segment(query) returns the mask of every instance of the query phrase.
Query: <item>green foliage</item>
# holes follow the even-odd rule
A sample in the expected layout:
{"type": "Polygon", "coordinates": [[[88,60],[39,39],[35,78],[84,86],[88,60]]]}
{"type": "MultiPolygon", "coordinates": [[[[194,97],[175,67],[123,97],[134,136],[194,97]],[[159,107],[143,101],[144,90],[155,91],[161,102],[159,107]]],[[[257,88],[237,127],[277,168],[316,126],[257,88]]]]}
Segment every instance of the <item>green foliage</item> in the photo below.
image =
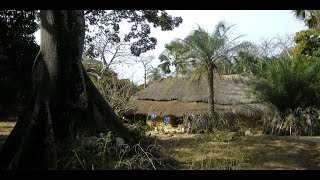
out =
{"type": "Polygon", "coordinates": [[[208,33],[203,29],[199,27],[182,40],[174,41],[170,44],[166,46],[166,48],[169,54],[167,55],[160,55],[159,59],[163,62],[165,62],[163,70],[168,70],[168,66],[173,64],[181,69],[187,69],[191,67],[195,69],[203,70],[207,73],[208,82],[213,82],[208,84],[209,88],[208,103],[210,117],[214,112],[214,102],[213,75],[219,61],[224,61],[232,57],[234,52],[242,47],[243,43],[238,43],[237,39],[241,37],[241,36],[234,38],[230,38],[229,33],[233,25],[229,26],[229,25],[222,21],[216,25],[213,33],[208,33]],[[171,54],[173,58],[171,59],[170,55],[171,54]]]}
{"type": "Polygon", "coordinates": [[[314,29],[308,29],[310,30],[305,30],[298,32],[294,38],[296,45],[292,50],[293,53],[295,57],[302,55],[306,57],[308,58],[306,59],[312,59],[312,57],[320,57],[320,31],[318,31],[314,29]]]}
{"type": "Polygon", "coordinates": [[[319,59],[314,59],[313,62],[308,61],[304,58],[301,57],[293,59],[285,58],[281,58],[276,61],[274,61],[267,65],[265,70],[261,71],[257,77],[257,81],[254,86],[254,93],[263,101],[269,102],[276,106],[280,112],[282,112],[288,109],[295,109],[298,107],[315,107],[320,105],[320,63],[319,59]]]}
{"type": "Polygon", "coordinates": [[[7,113],[12,115],[16,115],[22,112],[31,100],[32,89],[31,76],[32,66],[35,58],[39,50],[39,46],[35,42],[34,32],[39,28],[36,21],[38,15],[36,11],[28,10],[0,10],[0,83],[0,93],[2,96],[0,99],[0,111],[5,114],[7,113]],[[7,58],[1,58],[5,56],[7,58]]]}
{"type": "Polygon", "coordinates": [[[235,25],[229,25],[223,21],[220,21],[216,26],[213,33],[209,33],[200,27],[187,36],[182,42],[190,48],[189,54],[190,53],[189,57],[197,63],[201,63],[205,65],[209,65],[211,63],[215,63],[219,61],[223,61],[227,59],[232,57],[234,52],[235,52],[241,48],[246,44],[242,43],[238,43],[237,41],[241,36],[236,37],[231,39],[229,33],[234,26],[235,25]]]}
{"type": "Polygon", "coordinates": [[[34,60],[39,50],[39,46],[35,42],[34,32],[39,28],[35,21],[37,18],[37,12],[28,10],[0,10],[0,55],[4,55],[9,57],[10,61],[14,64],[16,71],[16,75],[21,75],[17,78],[21,78],[21,81],[18,83],[23,83],[24,86],[31,81],[27,78],[31,76],[31,68],[34,60]]]}
{"type": "Polygon", "coordinates": [[[188,61],[189,49],[190,51],[189,47],[177,40],[175,40],[165,45],[165,50],[160,54],[159,59],[162,63],[158,66],[167,74],[171,73],[170,66],[175,66],[176,70],[176,75],[185,75],[191,67],[191,62],[188,61]]]}
{"type": "Polygon", "coordinates": [[[258,68],[258,61],[257,56],[252,53],[253,52],[245,51],[241,51],[238,53],[238,57],[235,58],[235,69],[236,73],[253,73],[257,71],[256,69],[258,68]]]}
{"type": "Polygon", "coordinates": [[[315,29],[319,30],[320,28],[320,11],[318,10],[296,10],[292,11],[294,12],[296,17],[302,20],[304,20],[305,24],[311,29],[315,29]]]}
{"type": "Polygon", "coordinates": [[[90,10],[85,12],[85,16],[87,24],[89,24],[102,31],[92,36],[87,35],[87,49],[90,49],[91,55],[96,54],[92,49],[90,44],[94,38],[101,35],[106,36],[111,40],[115,42],[119,42],[121,41],[128,42],[132,42],[130,49],[132,54],[138,56],[143,53],[155,48],[157,42],[156,38],[149,36],[151,32],[150,25],[148,24],[152,24],[154,28],[160,27],[164,31],[172,30],[177,27],[182,23],[182,17],[173,17],[169,15],[166,11],[162,10],[113,10],[109,11],[103,10],[90,10]],[[131,28],[129,32],[126,33],[124,38],[122,41],[119,36],[120,30],[120,25],[118,24],[122,21],[125,21],[131,24],[131,28]]]}
{"type": "Polygon", "coordinates": [[[10,52],[11,54],[21,58],[23,55],[19,53],[24,49],[20,49],[21,47],[34,44],[35,42],[34,32],[38,29],[38,25],[35,21],[37,17],[37,12],[28,10],[0,10],[0,47],[0,54],[4,54],[8,55],[10,52]],[[13,51],[15,48],[16,52],[13,51]]]}
{"type": "Polygon", "coordinates": [[[218,61],[216,64],[216,68],[219,74],[231,74],[236,73],[237,69],[236,68],[236,64],[231,61],[231,59],[226,59],[222,61],[218,61]]]}
{"type": "MultiPolygon", "coordinates": [[[[4,55],[9,57],[10,61],[17,66],[18,73],[22,73],[21,77],[25,78],[30,76],[31,68],[34,59],[38,52],[39,47],[35,42],[34,32],[38,29],[38,25],[35,21],[37,17],[37,12],[28,10],[0,10],[0,55],[4,55]]],[[[24,83],[23,79],[20,83],[24,83]]]]}
{"type": "Polygon", "coordinates": [[[203,29],[199,27],[195,30],[190,33],[185,39],[181,40],[181,39],[172,41],[170,44],[166,44],[166,49],[159,57],[162,63],[160,66],[166,74],[171,72],[169,68],[171,66],[175,66],[181,74],[185,74],[189,71],[193,71],[196,69],[203,69],[203,66],[206,70],[211,63],[215,64],[215,67],[220,67],[219,64],[226,65],[225,61],[231,63],[231,58],[234,52],[243,47],[246,43],[237,43],[236,40],[242,36],[231,39],[229,36],[229,32],[233,26],[228,26],[225,22],[221,21],[216,26],[213,33],[208,33],[203,29]]]}
{"type": "Polygon", "coordinates": [[[216,62],[217,71],[221,74],[239,74],[243,73],[254,74],[264,65],[262,64],[268,62],[268,57],[263,57],[264,61],[258,58],[258,48],[256,45],[249,42],[242,42],[238,47],[233,53],[233,55],[229,57],[226,57],[216,62]]]}
{"type": "Polygon", "coordinates": [[[152,68],[150,71],[150,73],[147,78],[149,79],[149,83],[151,83],[158,80],[162,78],[162,73],[160,68],[152,68]]]}

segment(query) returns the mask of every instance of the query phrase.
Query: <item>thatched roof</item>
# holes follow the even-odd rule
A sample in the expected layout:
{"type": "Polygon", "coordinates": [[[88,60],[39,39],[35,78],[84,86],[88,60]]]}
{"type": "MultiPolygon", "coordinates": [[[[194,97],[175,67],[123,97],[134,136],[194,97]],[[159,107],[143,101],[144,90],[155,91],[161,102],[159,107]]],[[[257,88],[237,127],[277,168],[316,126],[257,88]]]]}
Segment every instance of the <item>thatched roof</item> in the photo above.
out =
{"type": "MultiPolygon", "coordinates": [[[[140,91],[131,97],[128,103],[128,105],[131,109],[133,113],[145,114],[152,113],[156,114],[181,116],[185,114],[201,114],[208,113],[208,86],[205,76],[195,77],[188,76],[190,77],[171,78],[163,79],[150,84],[146,89],[140,91]]],[[[261,114],[265,106],[258,102],[249,91],[252,82],[250,78],[237,75],[222,75],[220,76],[216,76],[214,81],[215,107],[218,112],[233,112],[253,116],[261,114]]]]}

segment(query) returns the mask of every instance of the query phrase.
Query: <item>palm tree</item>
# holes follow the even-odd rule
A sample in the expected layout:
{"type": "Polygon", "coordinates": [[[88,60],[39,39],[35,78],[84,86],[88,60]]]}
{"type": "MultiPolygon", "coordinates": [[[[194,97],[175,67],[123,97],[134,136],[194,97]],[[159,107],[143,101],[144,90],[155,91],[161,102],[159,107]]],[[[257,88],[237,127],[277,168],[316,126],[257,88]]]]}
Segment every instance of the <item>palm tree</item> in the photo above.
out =
{"type": "Polygon", "coordinates": [[[294,10],[293,12],[298,19],[304,20],[305,24],[311,29],[320,29],[320,10],[294,10]]]}
{"type": "MultiPolygon", "coordinates": [[[[217,67],[216,63],[228,59],[234,55],[232,54],[244,44],[235,42],[242,36],[235,37],[237,38],[230,39],[228,34],[230,30],[234,25],[228,26],[224,21],[220,21],[216,26],[214,32],[210,34],[203,29],[199,27],[188,35],[184,40],[180,41],[189,48],[189,61],[194,61],[198,65],[200,65],[205,68],[207,75],[208,90],[209,94],[208,100],[209,112],[210,119],[214,113],[214,71],[217,67]]],[[[216,125],[217,122],[213,122],[213,125],[216,125]]]]}
{"type": "Polygon", "coordinates": [[[161,73],[161,69],[159,68],[152,68],[149,75],[148,74],[149,83],[153,82],[157,80],[161,79],[162,75],[161,73]]]}
{"type": "Polygon", "coordinates": [[[160,54],[159,59],[162,63],[158,66],[165,74],[171,73],[170,66],[175,66],[176,70],[175,74],[177,76],[186,74],[190,68],[190,65],[188,61],[187,62],[189,48],[178,40],[175,40],[165,45],[165,50],[160,54]]]}

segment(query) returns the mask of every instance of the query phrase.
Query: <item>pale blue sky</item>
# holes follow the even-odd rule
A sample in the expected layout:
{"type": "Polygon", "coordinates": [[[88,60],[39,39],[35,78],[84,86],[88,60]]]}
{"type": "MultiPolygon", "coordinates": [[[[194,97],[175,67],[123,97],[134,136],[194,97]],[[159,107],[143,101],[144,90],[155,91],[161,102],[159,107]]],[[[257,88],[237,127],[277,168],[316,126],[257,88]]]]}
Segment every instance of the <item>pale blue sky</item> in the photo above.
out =
{"type": "MultiPolygon", "coordinates": [[[[171,31],[162,31],[159,29],[151,29],[151,35],[155,37],[158,40],[156,49],[148,52],[144,54],[145,56],[149,55],[153,55],[157,58],[151,64],[155,67],[161,62],[157,59],[159,55],[164,49],[165,44],[176,38],[184,38],[198,25],[210,32],[214,31],[215,26],[219,21],[223,20],[231,24],[235,24],[233,32],[234,36],[246,34],[241,40],[248,40],[252,42],[258,42],[263,38],[271,38],[278,35],[281,36],[287,34],[293,34],[307,28],[302,21],[296,19],[290,10],[167,10],[168,13],[173,16],[181,16],[183,19],[183,23],[177,28],[171,31]]],[[[116,68],[116,70],[121,78],[129,78],[140,85],[143,81],[143,69],[138,65],[134,66],[120,66],[116,68]]],[[[38,43],[39,41],[39,32],[36,36],[38,43]]]]}

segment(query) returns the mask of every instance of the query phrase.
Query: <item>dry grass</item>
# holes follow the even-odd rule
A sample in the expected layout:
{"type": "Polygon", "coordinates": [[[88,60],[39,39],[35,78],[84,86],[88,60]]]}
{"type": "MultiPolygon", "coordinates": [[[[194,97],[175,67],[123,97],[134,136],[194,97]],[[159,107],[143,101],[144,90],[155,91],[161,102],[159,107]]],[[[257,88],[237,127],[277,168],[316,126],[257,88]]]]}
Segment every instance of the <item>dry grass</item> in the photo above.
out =
{"type": "Polygon", "coordinates": [[[242,153],[236,149],[233,149],[230,145],[229,141],[230,139],[226,134],[222,133],[218,135],[208,134],[184,134],[174,135],[170,137],[170,135],[158,135],[159,139],[159,144],[163,146],[166,150],[167,155],[171,155],[173,157],[179,162],[179,166],[175,169],[196,170],[232,170],[241,169],[244,165],[244,158],[242,153]]]}
{"type": "Polygon", "coordinates": [[[0,122],[0,131],[4,130],[1,128],[13,128],[15,126],[16,122],[0,122]]]}
{"type": "Polygon", "coordinates": [[[155,134],[159,139],[159,143],[166,149],[166,153],[178,161],[180,166],[177,166],[176,169],[203,170],[210,170],[233,169],[237,170],[241,169],[246,170],[276,170],[274,169],[291,170],[320,169],[320,137],[287,137],[260,135],[247,136],[240,140],[234,141],[227,141],[230,139],[222,134],[219,139],[216,135],[211,135],[197,134],[199,135],[176,134],[172,136],[159,134],[155,134]]]}
{"type": "MultiPolygon", "coordinates": [[[[65,154],[69,158],[62,160],[71,164],[67,165],[66,169],[71,169],[75,168],[84,169],[170,169],[205,170],[230,170],[228,169],[237,170],[241,169],[248,170],[310,170],[320,170],[320,136],[312,137],[278,136],[260,135],[246,136],[240,140],[234,141],[230,141],[230,137],[227,133],[222,131],[218,134],[157,134],[151,131],[151,136],[156,138],[155,142],[147,146],[142,146],[141,144],[137,144],[129,148],[125,145],[120,147],[110,146],[106,143],[101,143],[94,155],[95,158],[87,159],[88,148],[85,152],[82,146],[73,146],[72,150],[65,154]],[[96,164],[95,166],[91,165],[101,161],[104,157],[108,164],[96,164]],[[159,157],[155,151],[161,152],[163,156],[159,157]]],[[[14,126],[15,122],[0,122],[0,135],[3,142],[14,126]]]]}
{"type": "Polygon", "coordinates": [[[163,149],[163,147],[155,143],[151,143],[147,145],[145,143],[140,142],[130,146],[131,145],[126,144],[116,145],[115,142],[105,139],[101,138],[89,146],[82,143],[78,140],[74,140],[71,142],[66,142],[62,144],[60,149],[58,152],[58,165],[59,169],[71,169],[94,170],[147,170],[170,169],[170,166],[165,160],[169,159],[165,157],[160,153],[163,149]]]}
{"type": "Polygon", "coordinates": [[[17,122],[0,122],[0,146],[3,143],[14,127],[16,123],[17,122]]]}
{"type": "Polygon", "coordinates": [[[2,145],[5,141],[11,132],[14,127],[16,123],[17,122],[0,122],[0,149],[2,145]]]}

